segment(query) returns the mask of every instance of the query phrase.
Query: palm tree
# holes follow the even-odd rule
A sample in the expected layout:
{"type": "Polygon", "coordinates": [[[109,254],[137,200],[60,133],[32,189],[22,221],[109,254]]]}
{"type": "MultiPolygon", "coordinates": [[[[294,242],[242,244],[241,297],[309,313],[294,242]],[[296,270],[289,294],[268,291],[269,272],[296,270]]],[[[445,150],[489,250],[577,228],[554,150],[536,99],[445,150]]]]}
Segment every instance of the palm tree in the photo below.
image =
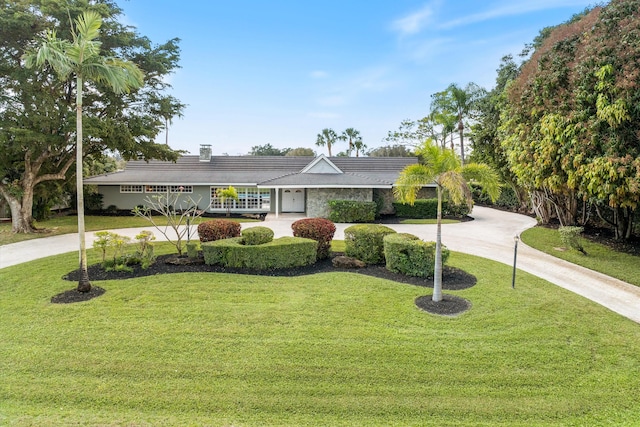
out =
{"type": "Polygon", "coordinates": [[[481,184],[484,190],[494,200],[499,196],[500,190],[497,174],[485,164],[469,164],[463,167],[460,158],[451,150],[442,148],[432,142],[426,142],[416,151],[420,159],[420,163],[408,166],[402,171],[394,187],[394,195],[399,201],[413,205],[420,189],[428,184],[435,183],[437,190],[437,220],[436,249],[434,271],[434,288],[432,300],[436,302],[442,301],[442,244],[441,239],[442,205],[443,192],[446,191],[451,202],[456,204],[467,203],[471,209],[472,202],[471,193],[466,180],[474,180],[481,184]]]}
{"type": "Polygon", "coordinates": [[[363,143],[363,141],[361,137],[357,138],[359,139],[354,140],[353,144],[355,149],[356,149],[356,157],[359,157],[359,153],[365,151],[363,150],[367,148],[367,145],[363,143]]]}
{"type": "Polygon", "coordinates": [[[338,136],[334,130],[329,128],[324,128],[321,133],[317,135],[317,139],[316,144],[318,146],[327,146],[329,157],[333,156],[332,155],[331,150],[332,145],[339,139],[338,136]]]}
{"type": "Polygon", "coordinates": [[[458,122],[458,130],[460,138],[461,159],[463,164],[465,163],[464,148],[464,121],[476,107],[478,100],[485,94],[485,90],[480,87],[476,84],[471,82],[463,89],[454,83],[449,85],[446,90],[432,95],[432,110],[456,115],[458,122]]]}
{"type": "Polygon", "coordinates": [[[43,67],[48,63],[63,80],[75,76],[76,84],[76,118],[77,122],[76,139],[76,177],[80,267],[81,275],[77,288],[78,292],[89,292],[91,288],[87,268],[84,216],[83,177],[83,164],[82,101],[84,80],[104,83],[117,93],[128,92],[143,85],[143,73],[133,62],[111,57],[100,56],[101,43],[97,40],[100,34],[100,29],[102,22],[100,15],[92,11],[87,11],[75,20],[75,29],[72,25],[72,41],[58,39],[54,31],[48,31],[43,42],[37,50],[27,53],[24,58],[27,67],[43,67]]]}
{"type": "Polygon", "coordinates": [[[348,147],[347,152],[350,157],[357,141],[360,141],[360,144],[362,144],[362,138],[359,131],[353,128],[349,128],[343,131],[339,139],[344,141],[348,141],[348,147]]]}

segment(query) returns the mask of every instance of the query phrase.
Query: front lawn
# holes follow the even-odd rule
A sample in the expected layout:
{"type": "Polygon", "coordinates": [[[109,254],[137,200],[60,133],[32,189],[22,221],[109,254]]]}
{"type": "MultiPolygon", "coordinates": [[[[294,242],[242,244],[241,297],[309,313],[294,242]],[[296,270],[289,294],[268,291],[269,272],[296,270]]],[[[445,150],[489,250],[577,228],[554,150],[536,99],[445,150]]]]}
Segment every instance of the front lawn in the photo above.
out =
{"type": "MultiPolygon", "coordinates": [[[[36,222],[36,226],[44,231],[31,234],[15,234],[11,232],[11,222],[5,222],[0,224],[0,245],[3,245],[33,239],[77,232],[77,217],[74,215],[58,216],[44,221],[36,222]]],[[[126,228],[149,227],[151,230],[153,227],[146,219],[132,216],[85,216],[85,225],[86,231],[96,231],[126,228]]],[[[231,220],[241,222],[254,222],[258,220],[247,218],[228,218],[231,220]]],[[[154,217],[159,225],[166,225],[166,219],[161,216],[154,217]]],[[[193,219],[192,225],[198,224],[202,221],[209,220],[213,218],[200,218],[193,219]]]]}
{"type": "MultiPolygon", "coordinates": [[[[422,313],[413,303],[416,297],[430,293],[427,289],[350,273],[328,273],[299,277],[272,277],[207,273],[189,273],[93,283],[107,289],[106,294],[89,302],[65,305],[50,304],[50,297],[76,285],[60,277],[77,267],[77,254],[70,253],[0,270],[0,425],[24,426],[109,425],[142,425],[165,426],[204,425],[386,426],[390,425],[477,426],[634,425],[640,417],[640,358],[640,326],[587,300],[521,271],[517,290],[511,289],[511,268],[501,264],[458,253],[452,254],[450,264],[477,276],[477,285],[463,291],[449,292],[472,301],[472,310],[454,319],[422,313]]],[[[94,263],[99,255],[92,250],[90,255],[94,263]]],[[[167,245],[160,245],[159,252],[170,250],[167,245]]]]}
{"type": "Polygon", "coordinates": [[[593,242],[586,238],[582,239],[586,255],[574,250],[565,248],[561,240],[558,230],[545,227],[534,227],[523,232],[521,236],[523,242],[534,248],[551,255],[629,283],[640,286],[640,257],[617,251],[603,244],[593,242]]]}

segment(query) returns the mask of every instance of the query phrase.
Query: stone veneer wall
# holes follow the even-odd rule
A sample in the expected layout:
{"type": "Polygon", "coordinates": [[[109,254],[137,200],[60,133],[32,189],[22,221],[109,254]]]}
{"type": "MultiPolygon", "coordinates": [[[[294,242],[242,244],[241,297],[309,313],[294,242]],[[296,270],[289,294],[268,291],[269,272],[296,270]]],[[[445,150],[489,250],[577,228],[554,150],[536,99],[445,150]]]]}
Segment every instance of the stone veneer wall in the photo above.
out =
{"type": "MultiPolygon", "coordinates": [[[[395,209],[393,206],[393,202],[395,202],[392,189],[374,189],[374,201],[379,197],[382,202],[382,206],[380,214],[385,215],[391,215],[395,214],[395,209]]],[[[417,197],[417,199],[423,199],[436,198],[437,196],[436,189],[432,187],[426,187],[419,190],[417,197]]]]}
{"type": "Polygon", "coordinates": [[[392,203],[394,202],[393,189],[373,189],[373,195],[374,201],[381,200],[382,204],[380,212],[381,215],[391,215],[395,213],[395,210],[392,203]]]}
{"type": "Polygon", "coordinates": [[[373,189],[367,189],[357,188],[355,189],[307,189],[307,194],[306,215],[309,217],[320,217],[327,218],[329,215],[329,211],[328,200],[344,200],[367,201],[373,201],[373,189]]]}

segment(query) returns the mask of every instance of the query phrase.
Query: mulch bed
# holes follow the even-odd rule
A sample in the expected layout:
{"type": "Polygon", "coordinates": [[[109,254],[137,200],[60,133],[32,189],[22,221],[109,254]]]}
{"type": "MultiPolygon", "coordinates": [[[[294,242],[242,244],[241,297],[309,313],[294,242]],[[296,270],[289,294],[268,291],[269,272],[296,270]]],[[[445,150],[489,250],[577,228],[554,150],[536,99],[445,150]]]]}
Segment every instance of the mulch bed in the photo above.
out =
{"type": "MultiPolygon", "coordinates": [[[[383,266],[368,266],[364,268],[356,269],[335,268],[330,259],[321,260],[312,265],[292,268],[267,270],[237,269],[206,265],[202,259],[192,260],[185,257],[180,258],[175,255],[164,255],[158,257],[155,263],[145,270],[138,265],[132,266],[133,272],[106,271],[98,264],[89,266],[88,271],[91,281],[119,280],[163,274],[190,272],[199,272],[245,274],[280,277],[294,277],[327,272],[349,272],[381,278],[401,283],[428,288],[433,288],[433,279],[408,276],[390,271],[383,266]]],[[[443,290],[460,290],[469,288],[475,285],[477,281],[476,277],[454,267],[444,266],[443,271],[443,290]]],[[[441,302],[418,307],[435,314],[448,315],[458,314],[465,311],[471,306],[467,303],[452,303],[452,296],[446,295],[441,302]]],[[[51,301],[55,303],[69,303],[86,301],[103,294],[105,290],[94,285],[90,293],[81,293],[73,289],[54,296],[51,301]]],[[[70,281],[79,281],[79,269],[67,274],[63,278],[70,281]]],[[[455,300],[467,301],[455,296],[455,300]]]]}

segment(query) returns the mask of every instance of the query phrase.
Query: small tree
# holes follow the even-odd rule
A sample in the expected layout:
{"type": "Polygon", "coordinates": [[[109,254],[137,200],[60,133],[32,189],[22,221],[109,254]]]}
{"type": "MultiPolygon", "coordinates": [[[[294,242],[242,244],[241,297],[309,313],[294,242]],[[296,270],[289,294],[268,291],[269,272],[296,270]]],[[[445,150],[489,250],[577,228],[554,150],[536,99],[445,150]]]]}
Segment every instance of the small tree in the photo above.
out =
{"type": "Polygon", "coordinates": [[[189,231],[189,225],[187,221],[201,216],[205,211],[198,208],[201,197],[196,202],[190,197],[181,200],[182,192],[174,193],[167,192],[166,194],[160,194],[144,198],[146,205],[142,207],[139,206],[133,209],[132,213],[136,216],[144,218],[148,221],[169,241],[176,247],[178,253],[181,257],[183,250],[183,240],[189,231]],[[153,215],[158,214],[166,218],[166,225],[159,225],[153,215]],[[170,229],[173,231],[177,239],[173,242],[168,234],[170,229]]]}
{"type": "Polygon", "coordinates": [[[233,200],[238,201],[238,194],[236,190],[233,186],[229,186],[228,188],[224,189],[219,189],[216,191],[216,195],[220,201],[223,206],[226,206],[227,210],[226,216],[229,217],[230,215],[230,206],[229,201],[233,200]]]}

